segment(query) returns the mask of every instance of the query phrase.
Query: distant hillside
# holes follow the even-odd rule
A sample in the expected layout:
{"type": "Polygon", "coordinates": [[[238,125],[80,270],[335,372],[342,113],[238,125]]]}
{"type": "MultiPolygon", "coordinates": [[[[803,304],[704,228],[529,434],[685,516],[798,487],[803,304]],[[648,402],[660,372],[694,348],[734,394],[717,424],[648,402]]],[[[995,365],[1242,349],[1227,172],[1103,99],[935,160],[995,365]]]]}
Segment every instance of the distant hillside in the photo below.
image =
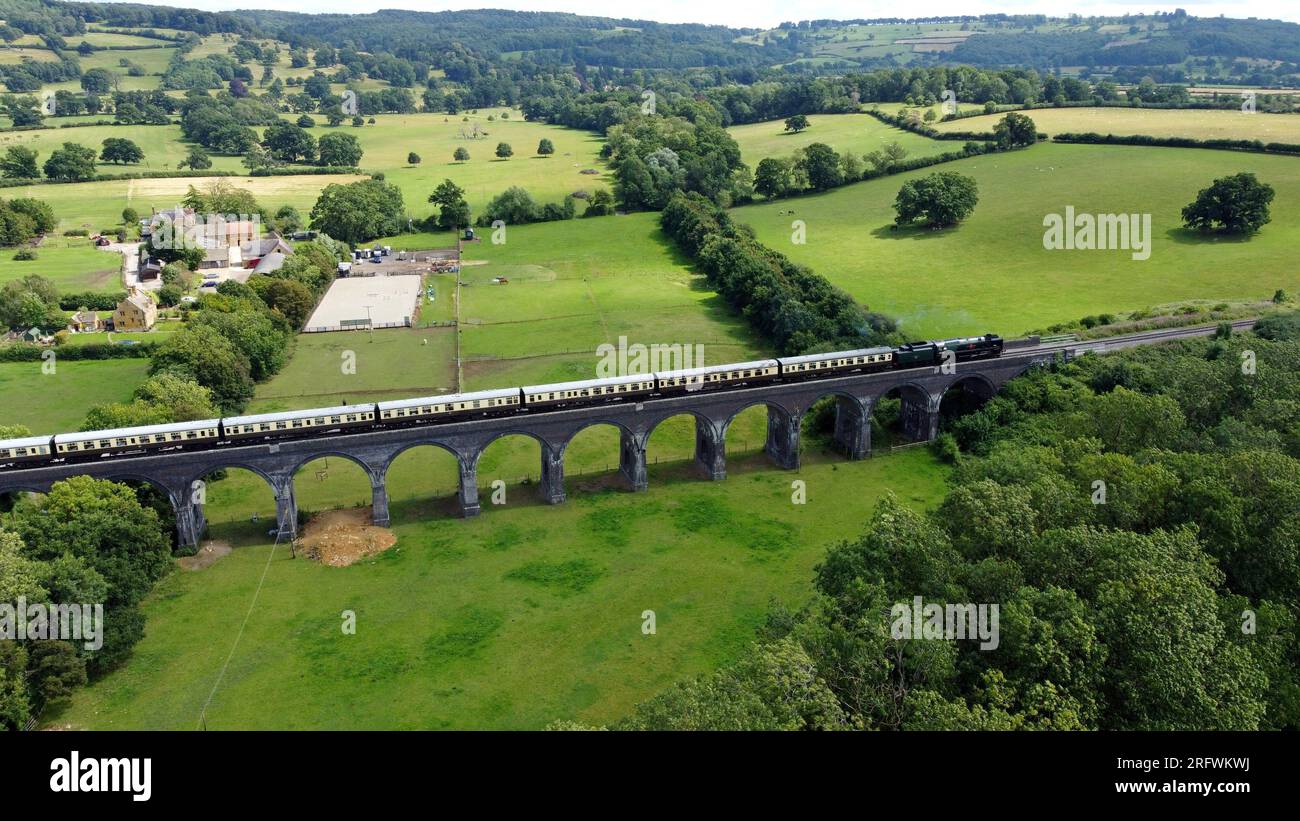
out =
{"type": "MultiPolygon", "coordinates": [[[[665,24],[632,19],[490,9],[441,12],[385,10],[367,14],[310,14],[254,10],[214,13],[167,6],[46,0],[0,0],[0,36],[10,46],[65,51],[60,39],[86,32],[88,24],[98,29],[169,32],[172,37],[224,35],[279,41],[294,49],[313,50],[320,46],[408,62],[418,77],[424,68],[439,69],[458,82],[473,83],[493,69],[535,78],[554,76],[556,68],[574,68],[581,78],[585,68],[647,70],[725,69],[731,79],[751,84],[761,72],[832,74],[881,68],[957,65],[1030,68],[1135,82],[1150,74],[1158,83],[1205,82],[1300,85],[1300,25],[1270,20],[1192,17],[1181,11],[1166,14],[1055,18],[1044,15],[990,15],[916,19],[820,20],[789,22],[769,31],[693,24],[665,24]]],[[[66,67],[31,72],[44,83],[76,76],[72,54],[54,54],[66,67]]],[[[18,63],[25,55],[15,52],[7,62],[18,63]]]]}
{"type": "Polygon", "coordinates": [[[336,46],[350,45],[360,51],[389,51],[399,57],[433,63],[454,43],[486,55],[528,56],[539,61],[579,62],[596,66],[663,68],[752,65],[781,61],[791,55],[779,44],[761,48],[737,42],[737,38],[753,31],[719,26],[664,24],[640,20],[582,16],[573,14],[492,10],[429,12],[387,10],[365,15],[314,15],[269,11],[237,11],[232,15],[295,45],[324,41],[336,46]]]}

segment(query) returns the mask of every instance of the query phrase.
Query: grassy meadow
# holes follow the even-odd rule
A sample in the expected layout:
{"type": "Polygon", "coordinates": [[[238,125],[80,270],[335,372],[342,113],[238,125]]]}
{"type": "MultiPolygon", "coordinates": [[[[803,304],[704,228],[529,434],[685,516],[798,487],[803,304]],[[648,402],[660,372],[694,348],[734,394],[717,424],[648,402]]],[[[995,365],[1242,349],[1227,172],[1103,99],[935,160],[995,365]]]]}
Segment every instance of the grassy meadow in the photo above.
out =
{"type": "Polygon", "coordinates": [[[97,249],[87,237],[48,236],[36,250],[36,260],[14,260],[14,248],[0,249],[0,284],[32,274],[38,274],[51,280],[62,292],[107,291],[121,292],[122,288],[120,273],[122,264],[122,254],[97,249]]]}
{"type": "Polygon", "coordinates": [[[129,400],[134,389],[145,380],[149,360],[141,358],[94,361],[56,361],[56,371],[51,375],[42,371],[43,362],[0,362],[0,425],[21,424],[30,428],[34,434],[50,434],[79,430],[91,405],[129,400]]]}
{"type": "MultiPolygon", "coordinates": [[[[84,228],[91,230],[111,229],[121,224],[121,212],[129,205],[146,216],[153,207],[159,209],[175,207],[191,186],[202,187],[217,179],[222,179],[235,186],[252,191],[260,203],[272,212],[281,205],[293,205],[305,215],[310,211],[324,186],[334,183],[345,183],[364,178],[352,175],[299,175],[262,177],[177,177],[34,185],[4,189],[9,197],[27,196],[44,200],[51,205],[60,221],[59,229],[84,228]]],[[[65,133],[82,130],[69,128],[65,133]]]]}
{"type": "Polygon", "coordinates": [[[727,130],[741,147],[743,160],[753,169],[760,160],[769,157],[787,157],[812,143],[824,143],[841,153],[863,154],[880,149],[888,143],[896,142],[906,149],[909,157],[930,156],[960,149],[960,145],[921,136],[888,125],[866,114],[810,115],[810,127],[796,134],[785,130],[781,120],[735,126],[727,130]]]}
{"type": "MultiPolygon", "coordinates": [[[[375,115],[376,124],[357,128],[346,125],[329,127],[322,116],[312,115],[319,125],[309,130],[316,138],[335,131],[355,135],[365,152],[361,164],[367,171],[380,171],[401,189],[409,213],[421,218],[434,211],[426,198],[447,177],[461,186],[472,209],[477,213],[491,198],[512,186],[524,187],[538,202],[558,202],[573,191],[613,187],[598,156],[604,139],[589,132],[524,121],[521,111],[501,108],[454,115],[428,113],[375,115]],[[542,138],[551,139],[556,152],[545,158],[535,152],[542,138]],[[511,144],[514,155],[504,161],[494,154],[499,142],[511,144]],[[471,155],[467,162],[454,162],[453,153],[463,146],[471,155]],[[422,158],[418,166],[406,163],[410,151],[422,158]],[[596,169],[600,174],[580,174],[585,169],[596,169]],[[473,138],[475,125],[480,129],[480,137],[473,138]]],[[[285,118],[296,121],[297,114],[285,118]]]]}
{"type": "MultiPolygon", "coordinates": [[[[486,110],[454,116],[438,114],[377,115],[375,125],[329,127],[318,114],[311,132],[317,138],[336,131],[357,137],[364,151],[361,165],[368,172],[380,172],[401,189],[408,212],[418,219],[433,212],[426,198],[440,182],[449,178],[465,189],[470,206],[477,211],[509,186],[522,186],[540,202],[558,202],[570,193],[613,187],[598,156],[603,139],[587,132],[523,121],[520,111],[486,110]],[[515,155],[505,161],[494,156],[498,141],[511,144],[515,155]],[[556,153],[545,158],[535,152],[542,138],[551,139],[556,153]],[[470,161],[455,162],[452,154],[462,146],[470,152],[470,161]],[[410,151],[420,155],[421,163],[413,165],[407,162],[410,151]],[[480,136],[472,137],[477,124],[480,136]]],[[[2,196],[33,196],[50,202],[61,221],[60,228],[107,228],[118,224],[122,209],[129,205],[139,211],[174,206],[190,185],[201,186],[211,179],[181,177],[38,185],[5,189],[2,196]]],[[[129,126],[84,125],[73,128],[52,128],[0,133],[0,152],[16,144],[34,149],[41,163],[66,141],[100,149],[105,138],[122,137],[136,141],[146,156],[139,164],[98,164],[100,174],[175,170],[190,150],[177,125],[129,126]]],[[[270,211],[288,203],[307,214],[326,184],[351,182],[359,177],[311,175],[271,177],[228,177],[230,183],[253,191],[270,211]]],[[[240,157],[212,155],[213,171],[242,172],[240,157]]]]}
{"type": "MultiPolygon", "coordinates": [[[[107,174],[146,171],[155,172],[175,169],[187,156],[190,145],[183,142],[179,125],[155,125],[121,126],[94,125],[71,128],[50,128],[0,133],[0,152],[13,145],[20,145],[36,150],[39,163],[43,163],[53,151],[66,142],[73,142],[92,148],[98,152],[106,138],[126,138],[136,143],[144,153],[144,160],[137,164],[119,164],[100,162],[97,167],[99,172],[107,174]]],[[[213,169],[220,171],[244,171],[239,157],[212,155],[213,169]]],[[[46,123],[60,123],[60,120],[50,120],[46,123]]]]}
{"type": "Polygon", "coordinates": [[[818,195],[735,209],[735,218],[754,227],[760,240],[819,272],[873,309],[895,316],[910,335],[918,338],[993,331],[1008,336],[1093,314],[1133,310],[1185,299],[1268,298],[1278,287],[1294,292],[1300,285],[1294,250],[1300,242],[1300,163],[1293,158],[1208,150],[1043,144],[1015,153],[971,158],[931,169],[864,182],[818,195]],[[1270,224],[1250,240],[1204,236],[1182,229],[1180,212],[1213,178],[1250,170],[1277,189],[1270,224]],[[938,170],[955,171],[975,177],[981,198],[972,216],[957,227],[940,231],[892,229],[894,199],[903,182],[938,170]],[[1067,205],[1079,213],[1151,213],[1152,249],[1148,260],[1133,260],[1129,251],[1045,250],[1043,217],[1063,213],[1067,205]],[[807,226],[807,245],[791,244],[791,219],[803,220],[807,226]]]}
{"type": "MultiPolygon", "coordinates": [[[[197,729],[205,701],[207,729],[541,728],[559,718],[608,723],[680,678],[709,671],[740,654],[774,598],[795,607],[811,593],[811,572],[830,541],[858,534],[876,500],[889,491],[916,508],[931,506],[942,494],[946,470],[920,448],[857,463],[815,458],[796,474],[775,470],[760,460],[734,460],[726,482],[699,481],[685,466],[652,474],[650,491],[640,494],[592,488],[553,508],[512,490],[504,507],[485,504],[483,516],[462,521],[399,480],[390,485],[397,546],[349,568],[330,568],[267,545],[261,533],[275,508],[265,485],[243,500],[220,482],[208,493],[213,535],[235,544],[234,551],[203,571],[176,570],[146,599],[147,634],[123,666],[74,696],[68,707],[42,716],[50,725],[106,729],[197,729]],[[808,504],[791,505],[791,479],[807,481],[808,504]],[[641,634],[644,610],[656,611],[657,632],[641,634]],[[340,631],[344,610],[356,612],[356,635],[340,631]],[[263,514],[260,526],[246,523],[252,510],[263,514]],[[237,647],[233,642],[247,613],[249,617],[237,647]],[[219,687],[217,677],[234,650],[219,687]]],[[[299,478],[300,505],[312,506],[314,488],[348,475],[356,488],[365,484],[359,470],[332,462],[328,479],[299,478]]]]}
{"type": "MultiPolygon", "coordinates": [[[[1245,113],[1235,110],[1159,109],[1070,107],[1038,109],[1020,112],[1033,119],[1040,132],[1052,135],[1068,132],[1094,132],[1104,134],[1129,135],[1141,134],[1162,137],[1183,137],[1199,139],[1241,139],[1300,144],[1300,114],[1245,113]]],[[[1005,114],[995,114],[934,123],[934,127],[941,132],[967,131],[982,132],[990,131],[1005,114]]]]}
{"type": "Polygon", "coordinates": [[[295,339],[293,352],[285,368],[273,378],[259,385],[251,407],[254,412],[270,412],[454,392],[455,388],[455,329],[450,327],[382,329],[371,334],[365,331],[301,334],[295,339]],[[343,365],[354,358],[356,364],[355,373],[346,372],[343,365]]]}

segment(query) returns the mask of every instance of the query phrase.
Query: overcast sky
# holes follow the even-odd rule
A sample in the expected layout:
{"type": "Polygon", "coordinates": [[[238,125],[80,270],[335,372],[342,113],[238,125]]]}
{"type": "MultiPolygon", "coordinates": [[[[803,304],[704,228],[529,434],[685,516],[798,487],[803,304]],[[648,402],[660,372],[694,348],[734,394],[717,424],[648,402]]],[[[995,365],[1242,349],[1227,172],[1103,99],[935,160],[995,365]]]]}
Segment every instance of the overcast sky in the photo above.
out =
{"type": "Polygon", "coordinates": [[[175,6],[213,10],[248,8],[276,9],[313,13],[323,12],[356,13],[382,8],[398,8],[431,11],[478,8],[502,8],[536,11],[561,11],[600,16],[636,18],[661,21],[723,24],[739,27],[772,27],[784,20],[877,18],[897,15],[916,16],[993,13],[1098,14],[1149,13],[1183,8],[1196,16],[1262,17],[1300,22],[1300,2],[1293,0],[1189,0],[1179,3],[1155,3],[1120,0],[1076,0],[1066,3],[1037,0],[926,0],[912,3],[882,2],[878,0],[670,0],[487,0],[480,2],[449,0],[384,0],[363,4],[350,0],[172,0],[175,6]]]}

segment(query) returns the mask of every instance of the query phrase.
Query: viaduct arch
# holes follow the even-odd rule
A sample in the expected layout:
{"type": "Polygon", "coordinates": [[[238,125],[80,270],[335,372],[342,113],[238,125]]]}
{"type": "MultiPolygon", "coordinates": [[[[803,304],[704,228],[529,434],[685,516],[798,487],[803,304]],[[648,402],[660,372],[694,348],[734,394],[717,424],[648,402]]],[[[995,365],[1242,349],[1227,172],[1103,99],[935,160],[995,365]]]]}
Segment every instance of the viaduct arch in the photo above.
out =
{"type": "Polygon", "coordinates": [[[203,479],[222,468],[241,468],[259,475],[272,488],[276,500],[278,541],[297,536],[297,508],[293,476],[307,462],[334,455],[358,464],[371,481],[373,522],[385,527],[390,522],[386,484],[388,469],[401,453],[418,446],[435,446],[455,455],[459,468],[458,504],[463,517],[480,513],[477,470],[483,449],[502,436],[521,434],[539,441],[541,452],[540,498],[553,505],[565,502],[564,452],[576,434],[593,425],[610,424],[620,431],[619,470],[632,491],[648,489],[646,450],[649,436],[664,420],[687,412],[695,418],[695,464],[703,476],[714,481],[726,479],[725,432],[740,412],[760,404],[769,408],[764,452],[781,469],[798,468],[801,420],[814,403],[827,396],[836,398],[834,441],[854,460],[871,455],[871,411],[881,396],[896,390],[901,393],[904,430],[912,438],[924,442],[937,436],[942,398],[951,388],[972,382],[989,395],[1026,370],[1052,362],[1060,351],[1028,349],[996,359],[962,363],[953,372],[924,368],[764,386],[731,391],[702,391],[663,399],[444,424],[235,446],[214,450],[180,451],[11,470],[0,473],[0,491],[48,491],[53,483],[76,475],[145,481],[163,490],[174,507],[179,543],[196,546],[205,528],[203,479]]]}

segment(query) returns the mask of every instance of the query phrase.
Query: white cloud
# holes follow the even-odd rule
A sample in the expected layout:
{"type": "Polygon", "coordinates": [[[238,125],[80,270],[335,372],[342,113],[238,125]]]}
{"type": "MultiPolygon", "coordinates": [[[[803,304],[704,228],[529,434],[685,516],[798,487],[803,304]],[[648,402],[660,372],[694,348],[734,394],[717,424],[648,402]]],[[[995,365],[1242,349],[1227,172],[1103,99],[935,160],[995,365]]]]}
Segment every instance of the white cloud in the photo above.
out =
{"type": "MultiPolygon", "coordinates": [[[[1036,0],[1002,0],[993,3],[980,0],[934,0],[901,8],[897,2],[850,0],[715,0],[705,3],[694,0],[483,0],[469,2],[449,0],[379,0],[378,7],[434,11],[489,7],[533,11],[552,11],[621,18],[645,19],[676,23],[687,22],[730,25],[736,27],[773,27],[781,21],[807,19],[866,19],[899,15],[929,16],[990,13],[1097,14],[1151,13],[1182,8],[1198,16],[1260,17],[1300,22],[1300,5],[1293,0],[1186,0],[1174,3],[1152,3],[1135,0],[1076,0],[1065,7],[1036,0]]],[[[178,6],[212,10],[228,10],[251,7],[310,13],[357,13],[364,10],[353,0],[179,0],[178,6]]]]}

